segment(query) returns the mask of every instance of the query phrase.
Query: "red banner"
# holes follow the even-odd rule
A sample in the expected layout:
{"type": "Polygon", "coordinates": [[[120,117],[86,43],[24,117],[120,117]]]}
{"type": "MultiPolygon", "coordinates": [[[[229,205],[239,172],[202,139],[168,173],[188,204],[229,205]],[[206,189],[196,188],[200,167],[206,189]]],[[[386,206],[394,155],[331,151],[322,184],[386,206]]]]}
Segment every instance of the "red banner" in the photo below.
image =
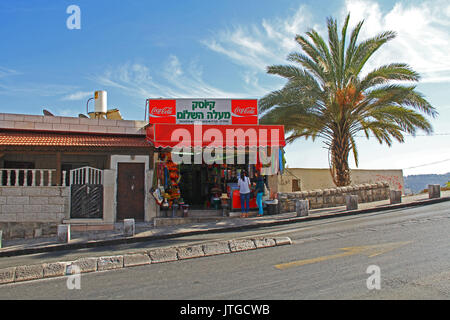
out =
{"type": "Polygon", "coordinates": [[[147,126],[147,139],[156,147],[194,146],[209,147],[226,147],[243,146],[248,147],[285,146],[284,126],[280,125],[214,125],[155,124],[147,126]]]}

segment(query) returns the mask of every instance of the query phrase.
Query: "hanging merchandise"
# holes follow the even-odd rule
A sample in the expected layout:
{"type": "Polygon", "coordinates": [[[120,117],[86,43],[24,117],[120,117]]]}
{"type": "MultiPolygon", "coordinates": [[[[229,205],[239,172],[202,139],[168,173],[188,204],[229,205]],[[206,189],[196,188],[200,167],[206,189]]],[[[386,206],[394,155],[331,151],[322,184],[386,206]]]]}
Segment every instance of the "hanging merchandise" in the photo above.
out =
{"type": "Polygon", "coordinates": [[[160,185],[160,192],[154,194],[155,198],[159,196],[165,199],[163,203],[158,197],[157,204],[171,207],[180,197],[180,191],[178,186],[181,178],[179,171],[178,165],[173,162],[171,158],[171,153],[161,154],[158,158],[162,160],[157,166],[157,171],[156,173],[158,181],[158,185],[160,185]]]}
{"type": "Polygon", "coordinates": [[[157,188],[153,190],[153,187],[152,190],[152,194],[155,199],[155,200],[158,205],[162,205],[162,204],[164,200],[163,196],[162,195],[161,190],[158,188],[157,188]]]}
{"type": "Polygon", "coordinates": [[[267,156],[270,157],[269,163],[265,164],[262,165],[261,172],[262,175],[272,175],[277,174],[278,170],[278,153],[274,152],[273,152],[272,148],[268,148],[270,149],[267,149],[267,156]]]}
{"type": "Polygon", "coordinates": [[[270,164],[271,163],[267,163],[263,164],[261,161],[261,157],[263,157],[267,162],[267,158],[271,155],[271,149],[269,148],[261,148],[258,154],[258,160],[257,167],[261,168],[260,169],[261,175],[269,175],[270,173],[270,168],[269,170],[270,164]]]}
{"type": "Polygon", "coordinates": [[[279,153],[277,152],[272,152],[271,157],[271,165],[270,169],[271,169],[270,175],[274,175],[278,173],[279,169],[279,153]]]}
{"type": "Polygon", "coordinates": [[[280,157],[279,148],[278,150],[277,148],[272,150],[271,159],[271,167],[270,174],[272,175],[277,175],[280,169],[280,157]]]}
{"type": "Polygon", "coordinates": [[[167,189],[168,189],[168,171],[167,167],[164,167],[164,188],[167,189]]]}
{"type": "Polygon", "coordinates": [[[285,153],[283,148],[280,148],[279,151],[280,167],[279,172],[280,170],[280,174],[284,174],[283,173],[285,166],[286,162],[285,153]]]}
{"type": "Polygon", "coordinates": [[[158,185],[162,185],[164,182],[164,164],[163,162],[159,162],[157,167],[158,185]]]}
{"type": "Polygon", "coordinates": [[[171,156],[169,153],[167,156],[166,168],[168,173],[168,183],[170,184],[169,191],[170,200],[172,201],[180,198],[180,191],[178,187],[178,184],[180,180],[179,169],[178,165],[172,161],[171,156]]]}
{"type": "Polygon", "coordinates": [[[256,162],[255,169],[260,172],[262,167],[262,164],[260,160],[261,160],[260,157],[260,152],[263,150],[259,150],[257,153],[256,158],[256,162]]]}
{"type": "Polygon", "coordinates": [[[263,201],[271,200],[270,199],[270,192],[268,188],[267,187],[266,183],[264,183],[264,190],[263,199],[262,197],[263,201]]]}

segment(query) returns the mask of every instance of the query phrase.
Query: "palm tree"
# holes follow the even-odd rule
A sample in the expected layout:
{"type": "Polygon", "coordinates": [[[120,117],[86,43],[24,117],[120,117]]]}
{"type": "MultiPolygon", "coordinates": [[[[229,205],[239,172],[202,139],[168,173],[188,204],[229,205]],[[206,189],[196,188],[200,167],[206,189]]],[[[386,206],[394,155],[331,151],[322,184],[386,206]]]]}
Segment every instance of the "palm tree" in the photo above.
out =
{"type": "Polygon", "coordinates": [[[301,137],[316,139],[321,138],[328,150],[330,170],[334,183],[338,186],[345,186],[351,183],[348,160],[349,154],[353,153],[356,166],[358,166],[358,154],[355,139],[357,133],[363,132],[368,139],[372,135],[382,144],[392,145],[393,139],[404,143],[404,134],[415,135],[418,128],[429,134],[433,131],[431,124],[422,113],[435,118],[438,113],[422,95],[416,91],[414,85],[400,85],[399,81],[417,82],[421,76],[406,64],[402,63],[386,64],[363,75],[361,71],[368,60],[381,46],[395,37],[395,32],[389,31],[381,33],[357,44],[357,38],[364,21],[359,22],[352,31],[346,46],[347,29],[350,15],[347,16],[339,38],[336,19],[327,18],[328,36],[328,43],[313,29],[306,33],[307,37],[297,35],[295,39],[302,48],[303,53],[290,53],[287,59],[302,66],[288,65],[276,65],[267,67],[267,72],[286,78],[287,82],[282,89],[271,92],[261,99],[259,109],[264,112],[260,123],[271,124],[284,124],[286,132],[290,134],[285,140],[292,142],[301,137]]]}

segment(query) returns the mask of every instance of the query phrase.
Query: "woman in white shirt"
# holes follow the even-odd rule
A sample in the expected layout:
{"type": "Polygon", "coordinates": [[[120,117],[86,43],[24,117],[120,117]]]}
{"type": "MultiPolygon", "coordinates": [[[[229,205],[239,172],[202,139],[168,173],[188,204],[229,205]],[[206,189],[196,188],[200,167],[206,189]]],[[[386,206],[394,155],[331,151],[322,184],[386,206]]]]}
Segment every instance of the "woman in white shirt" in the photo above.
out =
{"type": "Polygon", "coordinates": [[[240,177],[238,180],[238,184],[240,193],[241,207],[241,217],[248,217],[249,208],[250,196],[250,180],[247,175],[244,169],[241,173],[240,177]]]}

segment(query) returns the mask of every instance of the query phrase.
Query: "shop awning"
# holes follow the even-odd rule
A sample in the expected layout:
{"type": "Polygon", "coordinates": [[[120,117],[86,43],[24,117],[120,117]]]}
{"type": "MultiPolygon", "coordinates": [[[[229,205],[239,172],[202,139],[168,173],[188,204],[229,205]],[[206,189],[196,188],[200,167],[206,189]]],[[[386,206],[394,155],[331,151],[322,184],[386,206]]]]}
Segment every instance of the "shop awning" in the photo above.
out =
{"type": "Polygon", "coordinates": [[[204,125],[182,124],[152,124],[147,127],[147,140],[151,142],[155,147],[170,148],[177,146],[182,147],[237,147],[241,146],[250,147],[285,147],[284,126],[280,125],[204,125]]]}

